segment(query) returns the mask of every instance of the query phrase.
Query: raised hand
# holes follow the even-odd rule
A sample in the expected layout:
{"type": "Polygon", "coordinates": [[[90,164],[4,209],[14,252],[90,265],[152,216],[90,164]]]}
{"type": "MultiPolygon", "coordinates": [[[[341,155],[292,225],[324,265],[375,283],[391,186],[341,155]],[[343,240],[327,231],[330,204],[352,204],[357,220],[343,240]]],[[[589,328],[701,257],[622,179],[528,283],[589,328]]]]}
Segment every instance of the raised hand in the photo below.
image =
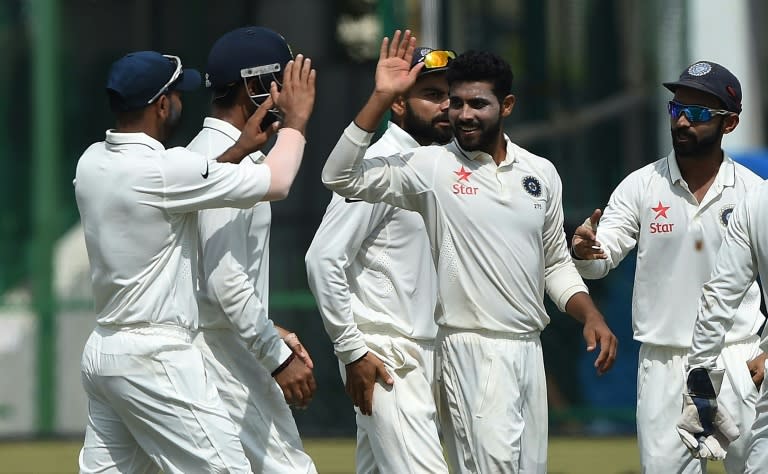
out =
{"type": "Polygon", "coordinates": [[[306,126],[313,109],[316,93],[316,71],[311,66],[311,59],[298,54],[294,61],[289,61],[283,75],[282,89],[278,91],[277,84],[273,82],[270,87],[270,94],[283,118],[282,126],[295,129],[304,134],[306,126]]]}
{"type": "Polygon", "coordinates": [[[576,229],[572,238],[572,253],[577,259],[584,260],[606,259],[607,256],[596,238],[596,231],[603,212],[599,209],[595,209],[592,215],[581,225],[576,229]]]}
{"type": "Polygon", "coordinates": [[[375,93],[394,98],[407,92],[414,84],[423,65],[421,62],[411,70],[411,62],[416,43],[415,37],[411,35],[411,30],[406,30],[402,35],[400,30],[396,30],[391,41],[386,37],[382,40],[379,59],[376,70],[375,79],[375,93]]]}
{"type": "Polygon", "coordinates": [[[238,163],[246,156],[262,148],[267,142],[271,136],[275,134],[279,126],[277,122],[273,123],[264,129],[262,129],[262,122],[268,112],[274,104],[272,97],[268,97],[250,117],[243,128],[242,132],[236,143],[216,159],[220,162],[238,163]]]}

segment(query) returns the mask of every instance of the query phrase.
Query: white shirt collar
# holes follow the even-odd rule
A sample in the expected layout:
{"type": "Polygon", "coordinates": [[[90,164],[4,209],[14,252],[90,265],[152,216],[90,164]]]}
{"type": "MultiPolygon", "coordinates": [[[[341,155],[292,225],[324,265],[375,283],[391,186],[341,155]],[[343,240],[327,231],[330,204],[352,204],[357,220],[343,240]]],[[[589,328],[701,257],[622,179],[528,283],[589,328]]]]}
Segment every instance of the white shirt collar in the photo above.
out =
{"type": "MultiPolygon", "coordinates": [[[[511,165],[518,161],[516,146],[505,133],[504,137],[506,144],[506,158],[498,165],[499,167],[511,165]]],[[[454,138],[451,143],[453,144],[459,153],[469,160],[473,161],[481,157],[484,157],[493,162],[493,158],[488,154],[482,151],[477,150],[471,151],[465,150],[459,145],[458,141],[454,138]]]]}
{"type": "Polygon", "coordinates": [[[225,135],[231,139],[233,143],[237,141],[242,132],[230,123],[220,119],[209,116],[205,118],[203,124],[203,128],[207,128],[215,130],[225,135]]]}
{"type": "Polygon", "coordinates": [[[142,132],[124,133],[116,132],[112,129],[106,130],[106,146],[110,149],[122,147],[129,145],[140,145],[145,146],[153,150],[161,151],[166,149],[165,148],[162,143],[146,134],[142,132]]]}
{"type": "MultiPolygon", "coordinates": [[[[735,169],[734,162],[730,156],[723,151],[723,160],[720,166],[713,185],[721,187],[730,187],[735,185],[735,169]]],[[[674,150],[669,153],[667,157],[667,161],[671,182],[676,183],[683,180],[676,158],[674,150]]]]}
{"type": "MultiPolygon", "coordinates": [[[[210,117],[205,117],[203,124],[203,128],[211,129],[222,134],[230,139],[233,144],[237,142],[242,132],[229,122],[214,117],[210,117]]],[[[257,151],[247,156],[255,163],[260,163],[264,160],[265,156],[263,153],[257,151]]]]}

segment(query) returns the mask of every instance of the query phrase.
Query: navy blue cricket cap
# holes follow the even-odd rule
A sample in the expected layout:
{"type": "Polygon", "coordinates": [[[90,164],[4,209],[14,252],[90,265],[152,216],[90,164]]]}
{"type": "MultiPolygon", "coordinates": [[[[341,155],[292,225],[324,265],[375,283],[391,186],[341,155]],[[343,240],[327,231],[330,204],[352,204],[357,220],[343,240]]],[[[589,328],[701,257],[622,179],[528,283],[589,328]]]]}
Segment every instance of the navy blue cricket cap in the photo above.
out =
{"type": "Polygon", "coordinates": [[[181,67],[179,57],[163,55],[154,51],[140,51],[127,54],[113,63],[110,69],[106,85],[106,89],[116,95],[114,103],[123,111],[135,110],[145,107],[156,100],[161,95],[174,90],[185,91],[190,91],[198,88],[201,83],[201,75],[197,70],[181,67]]]}
{"type": "Polygon", "coordinates": [[[742,92],[739,80],[726,68],[716,63],[709,61],[699,61],[684,69],[677,81],[662,83],[666,88],[673,92],[679,87],[689,87],[716,96],[724,105],[726,110],[739,114],[742,109],[742,92]]]}
{"type": "Polygon", "coordinates": [[[212,47],[208,57],[205,78],[205,85],[209,88],[217,88],[224,87],[248,77],[253,77],[271,73],[276,74],[284,71],[286,64],[293,59],[293,54],[284,37],[272,30],[262,27],[248,26],[236,29],[226,33],[217,40],[212,47]]]}

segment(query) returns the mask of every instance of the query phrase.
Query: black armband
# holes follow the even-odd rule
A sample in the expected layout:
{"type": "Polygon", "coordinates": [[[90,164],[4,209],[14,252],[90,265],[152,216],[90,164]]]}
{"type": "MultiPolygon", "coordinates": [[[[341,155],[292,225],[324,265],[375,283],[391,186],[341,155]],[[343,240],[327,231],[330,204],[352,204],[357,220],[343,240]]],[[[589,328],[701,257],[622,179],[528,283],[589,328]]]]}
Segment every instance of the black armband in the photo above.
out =
{"type": "Polygon", "coordinates": [[[291,352],[290,356],[279,366],[271,373],[271,376],[274,377],[284,370],[295,358],[296,357],[295,353],[291,352]]]}

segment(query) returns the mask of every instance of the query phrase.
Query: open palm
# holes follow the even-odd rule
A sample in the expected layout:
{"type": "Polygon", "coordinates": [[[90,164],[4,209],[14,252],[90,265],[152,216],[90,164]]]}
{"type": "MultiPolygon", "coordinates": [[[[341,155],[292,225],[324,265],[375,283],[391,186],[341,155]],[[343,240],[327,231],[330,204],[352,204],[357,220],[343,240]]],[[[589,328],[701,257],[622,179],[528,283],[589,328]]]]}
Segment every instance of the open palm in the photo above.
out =
{"type": "Polygon", "coordinates": [[[380,57],[377,65],[375,78],[376,84],[376,92],[394,96],[404,94],[414,84],[423,64],[419,64],[411,70],[411,61],[415,47],[415,37],[411,36],[410,30],[406,30],[403,34],[398,29],[394,34],[391,42],[385,37],[382,42],[380,52],[380,57]]]}

